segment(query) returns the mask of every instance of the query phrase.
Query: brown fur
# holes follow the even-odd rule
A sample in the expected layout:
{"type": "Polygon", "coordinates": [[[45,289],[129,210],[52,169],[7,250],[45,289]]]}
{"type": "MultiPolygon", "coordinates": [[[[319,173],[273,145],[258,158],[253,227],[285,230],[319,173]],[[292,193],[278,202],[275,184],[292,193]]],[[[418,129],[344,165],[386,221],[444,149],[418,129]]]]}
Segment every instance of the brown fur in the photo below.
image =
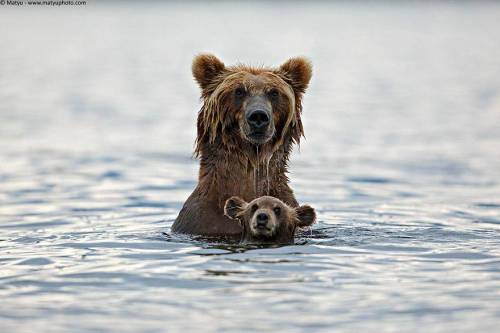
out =
{"type": "Polygon", "coordinates": [[[280,200],[276,198],[268,196],[262,196],[248,203],[238,197],[231,197],[226,202],[224,210],[226,216],[239,222],[243,230],[241,240],[242,243],[253,244],[292,244],[294,240],[295,231],[297,227],[304,227],[312,225],[315,221],[316,215],[314,209],[307,205],[291,208],[280,200]],[[266,214],[269,218],[265,228],[260,229],[256,228],[256,216],[259,214],[266,214]]]}
{"type": "Polygon", "coordinates": [[[287,166],[289,156],[293,143],[299,143],[303,130],[301,119],[302,97],[311,77],[311,65],[305,58],[292,58],[278,68],[255,68],[243,65],[227,67],[214,56],[205,54],[195,57],[192,68],[193,74],[200,86],[203,105],[198,115],[195,155],[200,158],[198,185],[185,203],[171,230],[175,232],[208,235],[236,235],[241,233],[241,228],[226,217],[223,211],[225,201],[230,197],[236,195],[249,201],[266,193],[280,199],[292,207],[299,206],[292,191],[288,185],[287,166]],[[242,86],[248,94],[260,94],[265,97],[272,90],[276,90],[279,98],[272,101],[272,118],[276,129],[271,139],[263,144],[256,144],[245,136],[242,106],[235,102],[234,91],[242,86]]]}

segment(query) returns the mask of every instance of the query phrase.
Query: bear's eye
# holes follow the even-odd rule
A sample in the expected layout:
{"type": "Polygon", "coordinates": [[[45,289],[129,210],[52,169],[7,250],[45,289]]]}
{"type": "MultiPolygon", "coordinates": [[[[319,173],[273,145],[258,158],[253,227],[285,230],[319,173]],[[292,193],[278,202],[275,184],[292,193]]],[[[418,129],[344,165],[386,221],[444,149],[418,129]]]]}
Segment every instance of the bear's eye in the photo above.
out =
{"type": "Polygon", "coordinates": [[[278,90],[277,89],[273,89],[271,90],[270,90],[268,94],[271,99],[273,100],[277,100],[280,94],[278,90]]]}
{"type": "Polygon", "coordinates": [[[273,210],[277,217],[278,216],[279,216],[281,212],[281,208],[279,207],[275,207],[273,210]]]}
{"type": "Polygon", "coordinates": [[[251,209],[252,211],[252,213],[256,211],[258,209],[258,205],[256,204],[254,204],[251,209]]]}
{"type": "Polygon", "coordinates": [[[246,90],[242,87],[240,87],[236,89],[234,93],[237,98],[241,98],[245,96],[246,94],[246,90]]]}

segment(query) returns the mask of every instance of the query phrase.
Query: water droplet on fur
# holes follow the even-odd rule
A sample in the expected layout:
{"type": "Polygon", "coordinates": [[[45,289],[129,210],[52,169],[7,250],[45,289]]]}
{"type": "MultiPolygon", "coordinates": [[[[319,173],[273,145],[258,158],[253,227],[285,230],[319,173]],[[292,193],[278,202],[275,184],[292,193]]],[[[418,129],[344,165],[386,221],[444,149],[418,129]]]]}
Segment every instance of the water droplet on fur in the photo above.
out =
{"type": "Polygon", "coordinates": [[[253,171],[254,175],[254,193],[257,194],[257,174],[256,169],[255,167],[253,171]]]}
{"type": "Polygon", "coordinates": [[[266,160],[266,177],[267,191],[267,195],[270,195],[270,185],[269,172],[269,168],[271,157],[272,159],[272,154],[270,154],[268,158],[266,160]]]}
{"type": "Polygon", "coordinates": [[[256,170],[255,179],[255,196],[258,197],[259,197],[259,170],[260,166],[259,157],[259,147],[257,144],[256,148],[256,152],[257,162],[255,170],[256,170]]]}

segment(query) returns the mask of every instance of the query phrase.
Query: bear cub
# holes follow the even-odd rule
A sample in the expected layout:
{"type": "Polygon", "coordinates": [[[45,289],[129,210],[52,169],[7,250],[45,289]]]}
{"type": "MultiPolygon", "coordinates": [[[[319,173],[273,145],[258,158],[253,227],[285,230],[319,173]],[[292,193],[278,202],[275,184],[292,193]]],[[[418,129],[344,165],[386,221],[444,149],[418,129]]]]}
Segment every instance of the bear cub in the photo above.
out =
{"type": "Polygon", "coordinates": [[[242,235],[241,242],[249,244],[293,244],[295,231],[297,227],[304,227],[312,225],[315,221],[316,217],[315,211],[311,206],[305,205],[294,208],[290,207],[277,198],[269,196],[263,196],[255,199],[248,203],[235,195],[225,202],[224,212],[226,216],[239,222],[243,230],[242,235]]]}

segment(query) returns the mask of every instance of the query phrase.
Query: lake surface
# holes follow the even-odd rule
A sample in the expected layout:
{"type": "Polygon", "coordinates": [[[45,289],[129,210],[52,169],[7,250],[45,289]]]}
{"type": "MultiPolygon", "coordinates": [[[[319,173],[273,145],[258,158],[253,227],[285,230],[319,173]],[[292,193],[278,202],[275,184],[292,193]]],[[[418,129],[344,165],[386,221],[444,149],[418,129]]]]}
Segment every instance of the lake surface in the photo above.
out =
{"type": "Polygon", "coordinates": [[[489,2],[290,3],[151,3],[144,5],[91,2],[84,7],[0,7],[0,326],[2,332],[278,332],[498,332],[500,317],[500,4],[489,2]],[[301,233],[293,246],[253,248],[171,234],[170,228],[182,204],[196,184],[197,162],[192,157],[199,92],[189,70],[193,55],[210,50],[229,64],[239,62],[278,65],[293,55],[307,55],[314,63],[314,76],[304,102],[305,139],[292,155],[290,179],[299,201],[316,207],[319,219],[312,229],[301,233]]]}

